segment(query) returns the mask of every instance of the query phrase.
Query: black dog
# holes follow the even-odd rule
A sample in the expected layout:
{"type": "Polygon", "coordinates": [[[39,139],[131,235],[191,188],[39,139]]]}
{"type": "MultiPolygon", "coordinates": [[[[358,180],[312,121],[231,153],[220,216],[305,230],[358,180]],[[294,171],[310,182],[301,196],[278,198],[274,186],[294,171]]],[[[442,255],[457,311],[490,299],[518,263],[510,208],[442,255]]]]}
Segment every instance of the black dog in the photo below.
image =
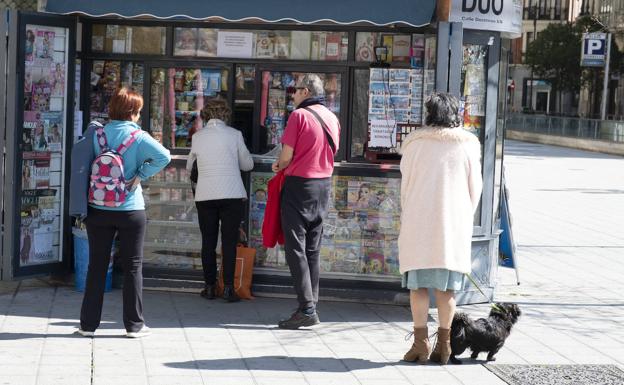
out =
{"type": "Polygon", "coordinates": [[[453,318],[450,335],[451,353],[450,359],[452,363],[457,364],[463,363],[455,356],[462,354],[468,348],[472,350],[471,358],[475,360],[480,352],[488,352],[487,361],[495,361],[494,356],[500,349],[509,335],[512,327],[517,321],[521,313],[518,305],[509,303],[497,303],[492,305],[492,309],[487,319],[483,318],[473,320],[465,313],[457,312],[453,318]]]}

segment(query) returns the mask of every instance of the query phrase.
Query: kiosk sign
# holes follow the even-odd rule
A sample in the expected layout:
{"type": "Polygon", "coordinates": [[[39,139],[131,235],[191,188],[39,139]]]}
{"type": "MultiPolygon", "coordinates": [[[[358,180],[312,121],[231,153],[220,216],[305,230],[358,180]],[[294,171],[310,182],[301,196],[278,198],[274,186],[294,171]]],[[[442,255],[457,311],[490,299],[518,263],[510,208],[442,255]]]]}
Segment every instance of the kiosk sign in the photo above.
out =
{"type": "Polygon", "coordinates": [[[607,40],[607,33],[594,32],[596,33],[584,33],[583,36],[581,62],[581,66],[596,67],[604,67],[605,63],[607,40]]]}
{"type": "Polygon", "coordinates": [[[452,0],[449,22],[463,22],[463,29],[469,29],[493,31],[498,31],[503,33],[504,37],[513,38],[520,37],[522,32],[522,10],[523,4],[522,0],[452,0]]]}

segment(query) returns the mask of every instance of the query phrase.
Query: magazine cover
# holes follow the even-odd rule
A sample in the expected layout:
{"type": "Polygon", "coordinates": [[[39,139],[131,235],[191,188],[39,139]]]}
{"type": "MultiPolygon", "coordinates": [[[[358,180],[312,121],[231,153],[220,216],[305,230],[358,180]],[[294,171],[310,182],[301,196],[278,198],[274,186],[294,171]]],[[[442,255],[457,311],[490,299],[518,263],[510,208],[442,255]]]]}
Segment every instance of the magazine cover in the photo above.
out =
{"type": "Polygon", "coordinates": [[[250,235],[255,236],[261,236],[262,225],[268,196],[267,193],[267,189],[268,181],[272,178],[273,174],[271,173],[256,173],[254,172],[251,177],[249,211],[250,215],[250,235]]]}
{"type": "Polygon", "coordinates": [[[326,38],[326,43],[325,60],[336,61],[340,59],[341,47],[341,33],[337,32],[330,32],[332,33],[327,33],[326,38]]]}
{"type": "Polygon", "coordinates": [[[375,60],[374,52],[374,48],[377,44],[378,34],[374,32],[358,32],[356,35],[355,61],[372,62],[375,60]]]}
{"type": "MultiPolygon", "coordinates": [[[[37,126],[32,132],[33,136],[32,137],[32,147],[34,151],[48,151],[48,147],[47,134],[46,136],[44,125],[41,120],[37,125],[37,126]]],[[[24,159],[27,159],[26,154],[24,154],[24,159]]]]}
{"type": "Polygon", "coordinates": [[[393,62],[393,41],[394,35],[390,34],[383,34],[382,37],[382,43],[381,45],[386,47],[387,49],[386,62],[393,62]]]}
{"type": "Polygon", "coordinates": [[[32,62],[34,59],[36,36],[34,26],[30,25],[26,27],[25,50],[25,62],[32,62]]]}
{"type": "Polygon", "coordinates": [[[275,34],[273,32],[265,31],[259,31],[256,35],[256,58],[274,58],[276,54],[275,50],[276,38],[275,34]]]}
{"type": "Polygon", "coordinates": [[[291,31],[291,53],[290,58],[296,60],[310,60],[311,31],[291,31]]]}
{"type": "Polygon", "coordinates": [[[33,240],[33,228],[30,226],[21,226],[20,230],[20,265],[23,266],[30,264],[34,259],[34,248],[32,244],[33,240]]]}
{"type": "Polygon", "coordinates": [[[33,175],[34,176],[36,189],[46,189],[50,187],[50,168],[51,152],[35,152],[34,166],[33,175]]]}
{"type": "Polygon", "coordinates": [[[39,30],[36,32],[35,45],[35,57],[38,59],[37,62],[42,63],[48,61],[52,61],[53,53],[53,46],[54,42],[55,32],[46,30],[39,30]]]}
{"type": "Polygon", "coordinates": [[[411,68],[423,68],[424,62],[425,42],[424,35],[420,34],[413,34],[412,37],[411,60],[411,68]]]}
{"type": "Polygon", "coordinates": [[[62,148],[63,117],[62,113],[43,113],[42,118],[44,129],[44,135],[46,136],[47,140],[48,151],[56,152],[60,152],[62,148]]]}
{"type": "Polygon", "coordinates": [[[55,208],[55,201],[56,189],[43,189],[37,190],[38,200],[38,205],[40,217],[40,223],[45,225],[53,223],[57,215],[59,214],[55,208]]]}
{"type": "Polygon", "coordinates": [[[291,38],[290,31],[275,31],[276,37],[276,46],[275,44],[277,58],[284,59],[290,59],[290,42],[291,38]]]}
{"type": "Polygon", "coordinates": [[[24,93],[29,95],[32,91],[32,74],[33,66],[27,65],[25,69],[24,78],[24,93]]]}
{"type": "Polygon", "coordinates": [[[65,90],[65,68],[64,64],[56,63],[51,71],[50,76],[51,81],[52,93],[51,91],[52,96],[64,96],[65,90]]]}
{"type": "Polygon", "coordinates": [[[392,54],[394,62],[409,62],[410,58],[411,39],[411,35],[394,35],[392,45],[392,54]]]}
{"type": "Polygon", "coordinates": [[[34,111],[45,112],[50,111],[50,100],[52,89],[48,79],[43,78],[33,84],[32,91],[32,103],[31,110],[34,111]]]}
{"type": "Polygon", "coordinates": [[[197,53],[197,28],[179,28],[175,28],[174,41],[174,55],[179,56],[195,56],[197,53]]]}
{"type": "Polygon", "coordinates": [[[177,182],[177,169],[173,167],[169,167],[164,170],[165,175],[165,182],[177,182]]]}
{"type": "Polygon", "coordinates": [[[54,238],[58,233],[54,231],[53,226],[49,225],[40,225],[39,227],[34,229],[33,234],[34,256],[34,262],[39,263],[55,260],[56,258],[54,254],[54,238]]]}
{"type": "Polygon", "coordinates": [[[198,39],[197,56],[206,57],[213,57],[217,56],[217,47],[218,29],[199,28],[198,31],[198,39]]]}
{"type": "Polygon", "coordinates": [[[29,189],[34,189],[36,188],[34,175],[33,174],[35,165],[34,160],[30,159],[22,159],[22,167],[21,186],[22,190],[29,189]]]}

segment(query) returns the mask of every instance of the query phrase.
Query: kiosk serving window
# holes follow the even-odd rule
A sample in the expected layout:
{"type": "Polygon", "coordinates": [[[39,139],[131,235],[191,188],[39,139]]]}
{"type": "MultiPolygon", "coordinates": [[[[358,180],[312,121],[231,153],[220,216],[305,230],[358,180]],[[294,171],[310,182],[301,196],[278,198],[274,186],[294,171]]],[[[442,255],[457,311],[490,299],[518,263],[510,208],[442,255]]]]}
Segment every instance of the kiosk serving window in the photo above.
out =
{"type": "Polygon", "coordinates": [[[150,134],[166,147],[170,149],[190,147],[190,141],[192,136],[203,124],[200,113],[209,98],[219,97],[228,98],[228,83],[229,69],[215,66],[213,67],[177,67],[153,68],[151,72],[150,117],[150,134]]]}
{"type": "MultiPolygon", "coordinates": [[[[285,128],[289,115],[295,108],[292,97],[295,92],[295,85],[300,78],[304,76],[306,72],[263,71],[261,75],[262,89],[260,104],[260,117],[261,135],[260,139],[261,153],[269,151],[279,144],[285,128]]],[[[325,92],[325,105],[338,116],[340,115],[341,81],[341,74],[333,73],[315,73],[322,79],[325,92]]]]}

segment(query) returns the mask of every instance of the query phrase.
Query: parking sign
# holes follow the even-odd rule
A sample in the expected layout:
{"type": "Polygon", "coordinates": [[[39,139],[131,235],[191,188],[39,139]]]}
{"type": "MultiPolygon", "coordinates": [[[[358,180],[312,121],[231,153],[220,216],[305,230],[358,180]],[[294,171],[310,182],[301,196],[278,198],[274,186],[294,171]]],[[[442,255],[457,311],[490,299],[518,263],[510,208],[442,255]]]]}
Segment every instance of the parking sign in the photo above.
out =
{"type": "Polygon", "coordinates": [[[598,67],[603,67],[605,64],[605,60],[607,48],[607,37],[606,33],[596,32],[592,33],[584,33],[583,36],[581,62],[581,66],[598,67]]]}

